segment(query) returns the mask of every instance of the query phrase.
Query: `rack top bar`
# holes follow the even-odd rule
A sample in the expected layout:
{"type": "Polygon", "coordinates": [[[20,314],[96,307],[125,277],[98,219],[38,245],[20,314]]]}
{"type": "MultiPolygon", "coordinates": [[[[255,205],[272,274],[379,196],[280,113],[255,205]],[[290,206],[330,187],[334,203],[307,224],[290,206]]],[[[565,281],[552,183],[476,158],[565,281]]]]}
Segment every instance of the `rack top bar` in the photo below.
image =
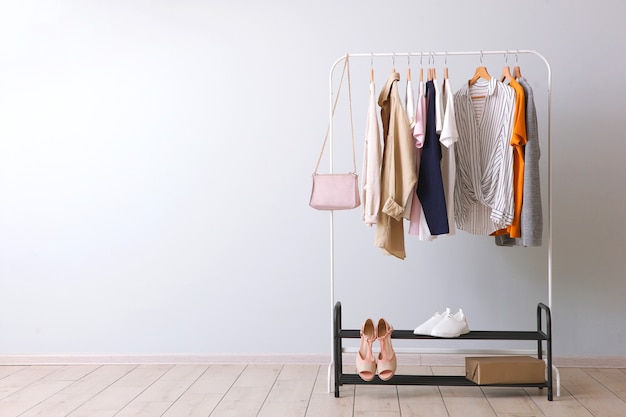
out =
{"type": "Polygon", "coordinates": [[[382,57],[405,56],[450,56],[493,55],[501,55],[532,54],[540,56],[542,55],[534,50],[527,50],[490,50],[468,51],[429,51],[407,52],[388,52],[378,53],[374,52],[368,53],[349,53],[350,57],[382,57]]]}

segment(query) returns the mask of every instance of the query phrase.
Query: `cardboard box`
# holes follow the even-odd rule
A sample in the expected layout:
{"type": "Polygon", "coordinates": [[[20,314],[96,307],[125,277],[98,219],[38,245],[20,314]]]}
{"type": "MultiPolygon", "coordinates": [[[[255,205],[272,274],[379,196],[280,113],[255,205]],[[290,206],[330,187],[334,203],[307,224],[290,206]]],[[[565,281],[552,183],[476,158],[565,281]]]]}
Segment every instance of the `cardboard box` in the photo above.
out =
{"type": "Polygon", "coordinates": [[[546,381],[545,373],[546,365],[544,361],[530,356],[499,356],[495,357],[466,357],[466,378],[480,385],[495,384],[508,384],[541,383],[546,381]]]}

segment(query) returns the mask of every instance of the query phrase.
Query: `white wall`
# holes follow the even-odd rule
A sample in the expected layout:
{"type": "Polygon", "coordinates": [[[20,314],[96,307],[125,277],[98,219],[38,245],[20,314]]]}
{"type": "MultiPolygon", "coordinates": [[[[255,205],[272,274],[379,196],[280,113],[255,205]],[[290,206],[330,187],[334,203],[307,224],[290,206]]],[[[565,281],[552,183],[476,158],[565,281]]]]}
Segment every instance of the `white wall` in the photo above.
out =
{"type": "MultiPolygon", "coordinates": [[[[555,355],[626,355],[626,332],[622,318],[626,313],[624,195],[626,176],[622,163],[626,149],[623,128],[626,59],[619,53],[626,3],[532,0],[514,8],[492,1],[456,2],[359,2],[77,1],[2,2],[0,6],[0,355],[111,354],[327,353],[329,349],[328,217],[307,207],[311,174],[327,122],[328,69],[334,60],[346,52],[536,49],[545,55],[553,65],[554,273],[555,355]]],[[[444,306],[465,308],[473,328],[532,329],[537,301],[546,302],[546,248],[497,249],[490,239],[462,235],[428,244],[410,240],[405,262],[382,256],[372,244],[373,230],[361,225],[358,211],[337,214],[337,298],[343,302],[345,325],[357,328],[366,317],[384,316],[397,328],[412,328],[444,306]]],[[[363,131],[369,60],[353,60],[354,111],[359,147],[363,131]]],[[[523,73],[535,85],[543,132],[547,131],[545,67],[536,57],[519,57],[523,73]]],[[[454,86],[469,78],[478,60],[448,59],[454,86]]],[[[377,85],[382,87],[392,63],[376,60],[377,85]]],[[[499,74],[504,57],[485,58],[491,73],[499,74]]]]}

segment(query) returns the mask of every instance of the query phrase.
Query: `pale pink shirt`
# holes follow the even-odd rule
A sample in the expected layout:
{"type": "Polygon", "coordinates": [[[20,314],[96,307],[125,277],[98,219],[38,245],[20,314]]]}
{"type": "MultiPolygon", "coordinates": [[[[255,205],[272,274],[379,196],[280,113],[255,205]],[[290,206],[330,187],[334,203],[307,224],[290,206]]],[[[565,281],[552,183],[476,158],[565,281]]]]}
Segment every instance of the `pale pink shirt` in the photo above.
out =
{"type": "Polygon", "coordinates": [[[370,90],[369,105],[367,117],[362,172],[362,219],[366,224],[370,226],[377,223],[379,211],[381,190],[380,179],[381,154],[380,131],[378,120],[378,114],[376,104],[376,94],[374,81],[372,81],[369,88],[370,90]]]}

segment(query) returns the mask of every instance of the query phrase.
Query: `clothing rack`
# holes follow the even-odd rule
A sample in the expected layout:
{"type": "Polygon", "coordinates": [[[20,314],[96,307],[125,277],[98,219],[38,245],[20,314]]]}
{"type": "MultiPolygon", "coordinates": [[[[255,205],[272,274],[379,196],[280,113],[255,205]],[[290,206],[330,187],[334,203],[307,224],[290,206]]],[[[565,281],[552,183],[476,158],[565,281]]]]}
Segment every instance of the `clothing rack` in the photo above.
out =
{"type": "MultiPolygon", "coordinates": [[[[330,173],[333,169],[333,119],[332,115],[333,101],[333,74],[336,66],[347,58],[368,58],[373,63],[374,58],[392,58],[395,64],[395,57],[412,57],[429,58],[434,61],[434,57],[445,57],[446,63],[448,57],[461,56],[478,56],[482,66],[483,57],[496,55],[503,56],[506,60],[509,56],[532,55],[537,57],[545,64],[547,71],[547,151],[548,177],[547,181],[548,203],[547,251],[548,261],[547,269],[548,291],[548,321],[552,307],[552,241],[553,233],[552,220],[553,216],[552,205],[552,175],[551,124],[551,95],[552,73],[550,64],[544,56],[535,50],[479,50],[475,51],[441,51],[367,53],[351,53],[341,56],[332,64],[329,74],[329,117],[330,121],[329,134],[330,162],[330,173]]],[[[340,316],[340,304],[335,302],[334,237],[334,212],[330,210],[330,287],[332,335],[331,340],[331,361],[328,368],[328,391],[331,392],[331,383],[332,369],[335,364],[334,355],[342,353],[337,351],[337,335],[336,331],[337,321],[337,308],[340,316]]],[[[548,339],[548,368],[551,368],[551,335],[548,339]]],[[[559,394],[559,375],[555,367],[557,378],[557,397],[559,394]]],[[[549,398],[551,399],[552,385],[549,381],[549,398]]],[[[548,374],[551,379],[552,369],[548,369],[548,374]]],[[[541,347],[538,354],[541,355],[541,347]]],[[[340,373],[336,372],[336,376],[340,373]]]]}

